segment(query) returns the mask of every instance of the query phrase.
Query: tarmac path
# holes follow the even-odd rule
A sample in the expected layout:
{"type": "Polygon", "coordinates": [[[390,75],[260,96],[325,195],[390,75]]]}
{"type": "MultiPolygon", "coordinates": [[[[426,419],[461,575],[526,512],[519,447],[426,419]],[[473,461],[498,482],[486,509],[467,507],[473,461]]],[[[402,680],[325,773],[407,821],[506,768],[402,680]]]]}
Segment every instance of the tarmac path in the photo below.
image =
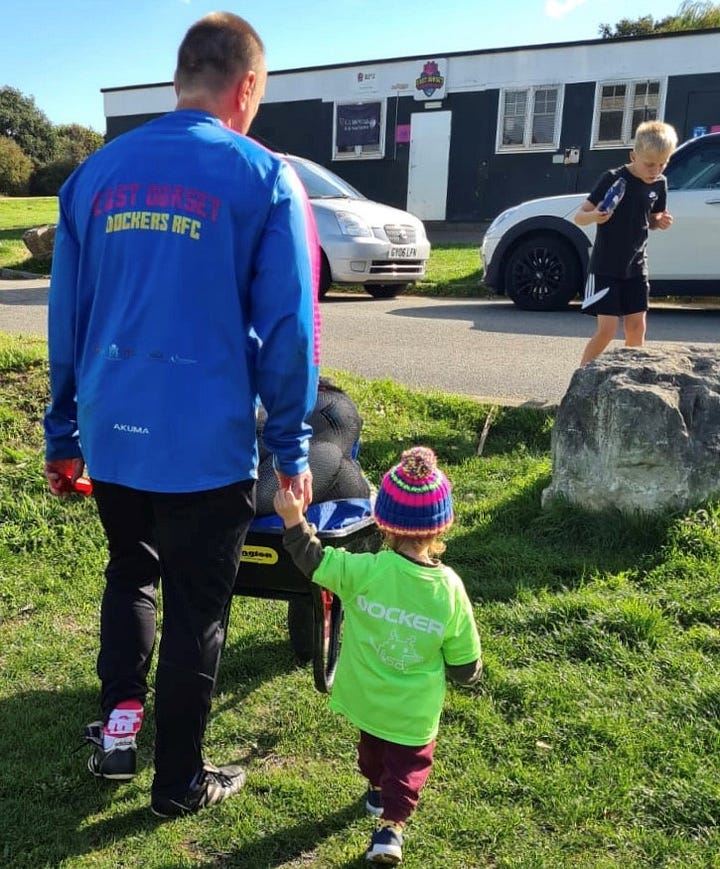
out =
{"type": "MultiPolygon", "coordinates": [[[[390,378],[409,386],[472,396],[499,404],[558,403],[562,398],[580,358],[584,346],[594,327],[592,318],[581,314],[577,305],[563,312],[537,313],[519,311],[505,298],[481,300],[434,298],[402,295],[390,300],[374,300],[365,293],[351,294],[330,292],[321,306],[323,326],[322,366],[349,371],[368,378],[390,378]]],[[[648,343],[716,345],[720,334],[720,308],[654,304],[649,315],[648,343]]],[[[48,284],[46,280],[0,281],[0,331],[46,336],[48,284]]]]}

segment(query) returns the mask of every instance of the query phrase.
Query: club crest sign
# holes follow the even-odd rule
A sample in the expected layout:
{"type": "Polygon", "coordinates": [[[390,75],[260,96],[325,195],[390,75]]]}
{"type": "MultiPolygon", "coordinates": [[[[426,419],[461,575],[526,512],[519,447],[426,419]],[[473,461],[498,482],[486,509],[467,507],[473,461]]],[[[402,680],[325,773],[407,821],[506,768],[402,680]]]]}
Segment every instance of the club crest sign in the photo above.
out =
{"type": "Polygon", "coordinates": [[[416,100],[422,100],[432,98],[437,99],[441,99],[445,97],[446,77],[443,73],[446,67],[445,61],[430,60],[425,62],[419,75],[415,80],[415,90],[414,95],[416,100]]]}

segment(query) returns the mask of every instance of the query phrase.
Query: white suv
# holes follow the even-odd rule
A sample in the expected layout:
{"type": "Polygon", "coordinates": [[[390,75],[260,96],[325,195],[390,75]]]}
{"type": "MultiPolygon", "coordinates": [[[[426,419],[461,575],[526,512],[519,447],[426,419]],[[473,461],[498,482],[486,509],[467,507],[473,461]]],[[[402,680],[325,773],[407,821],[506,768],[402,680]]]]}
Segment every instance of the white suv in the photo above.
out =
{"type": "Polygon", "coordinates": [[[361,285],[373,298],[393,298],[410,283],[424,277],[430,252],[430,244],[422,221],[408,212],[370,200],[334,173],[314,162],[294,155],[282,154],[282,158],[294,168],[308,194],[315,218],[322,254],[320,289],[320,298],[324,297],[332,282],[361,285]]]}
{"type": "MultiPolygon", "coordinates": [[[[572,217],[588,195],[584,193],[530,200],[502,212],[489,226],[482,243],[485,285],[507,296],[521,309],[542,311],[563,309],[582,289],[591,246],[594,240],[595,226],[578,227],[572,217]]],[[[692,295],[699,296],[720,295],[720,133],[713,133],[686,141],[674,153],[665,171],[668,182],[668,209],[675,220],[670,230],[650,232],[648,254],[652,295],[692,295]]]]}

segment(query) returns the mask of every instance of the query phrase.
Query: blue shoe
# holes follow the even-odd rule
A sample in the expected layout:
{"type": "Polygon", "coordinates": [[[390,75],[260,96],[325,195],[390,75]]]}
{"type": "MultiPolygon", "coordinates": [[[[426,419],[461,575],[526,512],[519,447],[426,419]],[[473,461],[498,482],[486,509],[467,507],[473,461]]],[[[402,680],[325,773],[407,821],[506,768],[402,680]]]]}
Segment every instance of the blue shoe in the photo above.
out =
{"type": "Polygon", "coordinates": [[[377,822],[376,829],[372,836],[370,846],[366,853],[366,861],[389,865],[398,865],[402,860],[402,851],[403,839],[402,826],[392,821],[380,818],[377,822]]]}
{"type": "Polygon", "coordinates": [[[365,807],[367,812],[372,815],[378,817],[382,815],[383,811],[382,793],[381,788],[377,788],[369,784],[366,794],[366,798],[365,807]]]}

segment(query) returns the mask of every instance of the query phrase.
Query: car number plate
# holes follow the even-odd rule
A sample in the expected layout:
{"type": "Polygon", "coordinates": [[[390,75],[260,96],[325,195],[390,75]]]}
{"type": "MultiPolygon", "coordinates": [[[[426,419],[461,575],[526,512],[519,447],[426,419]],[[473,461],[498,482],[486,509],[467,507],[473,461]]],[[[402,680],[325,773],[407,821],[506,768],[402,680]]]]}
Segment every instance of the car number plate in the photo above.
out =
{"type": "Polygon", "coordinates": [[[409,247],[405,246],[403,247],[391,247],[389,253],[389,258],[392,259],[417,258],[417,251],[416,247],[409,247]]]}

